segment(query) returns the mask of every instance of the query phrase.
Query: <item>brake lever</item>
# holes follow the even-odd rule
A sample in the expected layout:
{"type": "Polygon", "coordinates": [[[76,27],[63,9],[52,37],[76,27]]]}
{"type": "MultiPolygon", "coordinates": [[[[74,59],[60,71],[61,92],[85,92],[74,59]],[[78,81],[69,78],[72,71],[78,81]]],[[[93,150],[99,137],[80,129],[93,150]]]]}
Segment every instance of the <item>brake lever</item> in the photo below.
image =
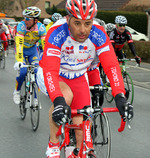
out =
{"type": "Polygon", "coordinates": [[[131,125],[129,119],[128,118],[128,114],[129,113],[125,112],[125,120],[129,129],[131,129],[131,125]]]}

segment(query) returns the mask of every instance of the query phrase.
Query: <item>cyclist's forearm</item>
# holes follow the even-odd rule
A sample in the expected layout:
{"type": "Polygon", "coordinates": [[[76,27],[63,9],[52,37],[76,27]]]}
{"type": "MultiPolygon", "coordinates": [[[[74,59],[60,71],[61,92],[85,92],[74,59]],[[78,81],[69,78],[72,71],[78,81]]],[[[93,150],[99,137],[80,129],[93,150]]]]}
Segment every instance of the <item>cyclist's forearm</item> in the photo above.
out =
{"type": "Polygon", "coordinates": [[[135,47],[133,43],[128,43],[130,49],[134,57],[135,55],[136,57],[136,52],[135,47]]]}

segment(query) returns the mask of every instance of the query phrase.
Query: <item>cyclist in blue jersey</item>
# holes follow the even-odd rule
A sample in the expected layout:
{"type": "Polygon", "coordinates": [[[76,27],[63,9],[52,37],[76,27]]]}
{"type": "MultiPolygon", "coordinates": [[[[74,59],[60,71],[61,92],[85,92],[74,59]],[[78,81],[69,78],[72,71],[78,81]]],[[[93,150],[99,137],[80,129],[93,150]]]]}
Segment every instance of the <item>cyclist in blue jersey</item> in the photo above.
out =
{"type": "MultiPolygon", "coordinates": [[[[16,61],[14,65],[14,69],[17,70],[21,69],[20,70],[20,72],[19,76],[16,77],[16,87],[14,93],[13,99],[16,104],[19,104],[20,102],[20,92],[21,86],[24,80],[25,76],[27,72],[27,68],[20,68],[20,65],[26,64],[25,58],[27,55],[29,63],[32,64],[38,65],[39,63],[39,58],[36,44],[39,39],[41,39],[42,47],[44,50],[46,32],[46,28],[45,27],[38,19],[40,17],[41,11],[39,8],[32,6],[27,8],[23,11],[23,14],[24,20],[20,22],[17,26],[17,31],[15,39],[16,47],[16,54],[15,52],[16,61]]],[[[35,69],[35,72],[37,72],[37,69],[35,69]]]]}

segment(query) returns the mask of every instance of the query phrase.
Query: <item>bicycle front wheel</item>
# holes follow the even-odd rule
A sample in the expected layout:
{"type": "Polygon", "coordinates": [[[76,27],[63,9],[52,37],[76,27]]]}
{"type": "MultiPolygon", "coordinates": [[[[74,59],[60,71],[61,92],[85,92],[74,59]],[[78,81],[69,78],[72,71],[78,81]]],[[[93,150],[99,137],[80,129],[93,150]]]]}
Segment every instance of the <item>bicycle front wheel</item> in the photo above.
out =
{"type": "Polygon", "coordinates": [[[26,85],[25,81],[24,81],[21,87],[20,94],[20,102],[19,106],[21,119],[24,120],[26,116],[26,113],[27,109],[25,108],[26,100],[26,91],[25,87],[26,89],[25,85],[26,85]]]}
{"type": "Polygon", "coordinates": [[[111,142],[110,126],[108,118],[106,114],[107,113],[102,113],[104,114],[100,114],[96,116],[95,117],[93,121],[92,134],[93,143],[95,151],[96,151],[96,155],[98,155],[98,157],[103,158],[110,158],[111,142]]]}
{"type": "Polygon", "coordinates": [[[4,50],[0,50],[0,68],[5,69],[5,64],[6,62],[5,57],[4,50]]]}
{"type": "Polygon", "coordinates": [[[40,116],[40,103],[39,96],[38,87],[36,83],[33,83],[32,86],[32,95],[30,96],[31,98],[30,97],[31,101],[30,99],[31,103],[30,111],[31,113],[31,122],[33,131],[36,131],[38,129],[40,116]]]}
{"type": "Polygon", "coordinates": [[[128,72],[124,72],[123,76],[125,88],[125,95],[128,101],[132,104],[134,99],[134,88],[132,79],[128,72]]]}

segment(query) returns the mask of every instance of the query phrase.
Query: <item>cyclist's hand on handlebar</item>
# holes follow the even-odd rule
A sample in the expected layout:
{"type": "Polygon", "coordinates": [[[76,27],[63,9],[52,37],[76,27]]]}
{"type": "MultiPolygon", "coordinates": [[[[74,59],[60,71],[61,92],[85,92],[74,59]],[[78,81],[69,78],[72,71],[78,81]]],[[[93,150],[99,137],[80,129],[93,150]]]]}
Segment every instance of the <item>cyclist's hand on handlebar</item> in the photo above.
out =
{"type": "Polygon", "coordinates": [[[125,97],[123,93],[120,93],[116,95],[115,98],[116,105],[118,109],[120,114],[124,120],[125,122],[127,118],[129,121],[133,118],[133,106],[128,102],[127,102],[125,97]]]}
{"type": "Polygon", "coordinates": [[[138,65],[139,64],[141,63],[141,58],[139,56],[135,56],[135,59],[138,65]]]}
{"type": "Polygon", "coordinates": [[[20,70],[20,66],[21,68],[23,65],[23,63],[21,62],[16,62],[14,65],[14,69],[16,70],[20,70]]]}
{"type": "Polygon", "coordinates": [[[64,97],[57,97],[56,99],[55,97],[54,104],[54,109],[52,113],[52,118],[54,122],[58,125],[60,125],[66,123],[68,120],[69,119],[71,118],[71,109],[66,103],[64,97]]]}

